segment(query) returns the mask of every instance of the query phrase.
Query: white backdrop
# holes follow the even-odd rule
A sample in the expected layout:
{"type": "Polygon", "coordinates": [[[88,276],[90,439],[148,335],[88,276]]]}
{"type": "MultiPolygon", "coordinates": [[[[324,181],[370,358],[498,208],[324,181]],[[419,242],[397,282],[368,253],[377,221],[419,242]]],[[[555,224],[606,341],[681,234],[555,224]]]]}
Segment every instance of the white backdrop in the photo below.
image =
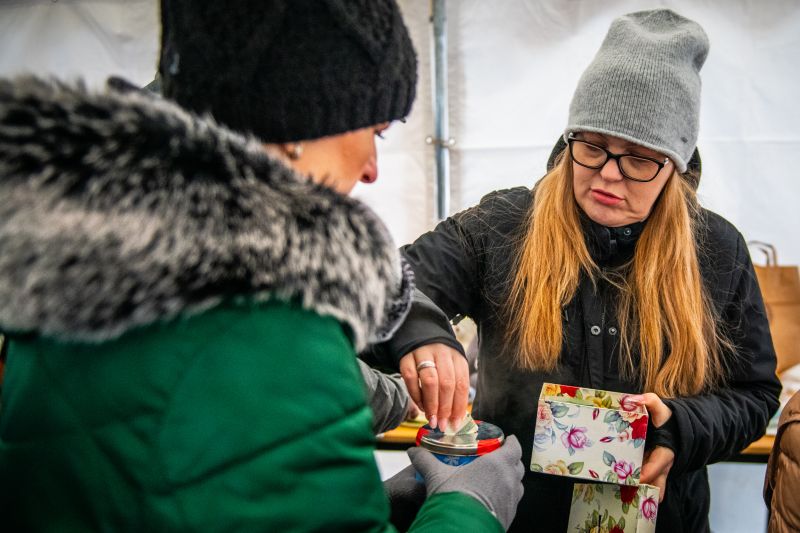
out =
{"type": "Polygon", "coordinates": [[[159,34],[158,0],[0,0],[0,75],[6,76],[21,72],[47,73],[70,79],[81,77],[92,85],[101,85],[109,74],[122,74],[134,83],[145,84],[154,77],[159,34]]]}
{"type": "MultiPolygon", "coordinates": [[[[566,123],[568,104],[578,78],[595,53],[612,18],[627,12],[665,5],[700,22],[709,34],[712,49],[703,71],[703,96],[699,145],[705,166],[699,193],[704,204],[734,222],[747,238],[774,242],[784,263],[800,264],[800,205],[800,180],[794,163],[800,160],[800,103],[800,71],[796,57],[800,48],[800,0],[681,0],[644,2],[631,0],[448,0],[450,130],[457,143],[452,152],[452,210],[459,210],[477,202],[482,195],[497,188],[531,184],[542,175],[550,149],[566,123]]],[[[91,85],[101,85],[108,74],[119,74],[142,86],[154,76],[159,35],[157,0],[0,0],[0,76],[32,72],[84,79],[91,85]]],[[[369,187],[359,186],[355,192],[381,214],[399,243],[408,242],[434,225],[433,151],[423,140],[434,131],[431,101],[429,0],[399,0],[421,60],[418,97],[408,123],[395,125],[380,144],[380,180],[369,187]]],[[[712,527],[719,531],[762,531],[766,513],[759,496],[764,467],[753,473],[740,465],[712,466],[712,527]]]]}
{"type": "MultiPolygon", "coordinates": [[[[533,183],[543,173],[547,155],[566,122],[568,105],[578,77],[594,55],[612,18],[626,12],[664,5],[700,22],[710,36],[711,51],[703,71],[703,95],[699,145],[705,166],[700,191],[702,203],[734,222],[747,238],[775,243],[782,262],[800,264],[800,241],[796,236],[800,223],[800,180],[793,165],[800,157],[800,139],[796,125],[800,124],[800,71],[796,57],[800,44],[800,2],[796,0],[684,0],[658,1],[610,0],[602,3],[590,0],[452,0],[448,1],[450,130],[457,143],[452,152],[452,208],[454,212],[477,202],[482,195],[494,189],[533,183]]],[[[111,73],[121,74],[142,85],[154,76],[158,37],[157,0],[4,0],[0,2],[0,76],[26,71],[84,78],[91,84],[99,84],[111,73]]],[[[383,216],[399,243],[408,242],[434,225],[433,180],[433,151],[423,140],[434,131],[431,112],[429,0],[400,0],[421,64],[418,97],[408,123],[395,125],[380,146],[380,179],[374,186],[359,186],[355,192],[383,216]]]]}
{"type": "MultiPolygon", "coordinates": [[[[747,239],[761,239],[776,244],[781,261],[800,264],[800,180],[794,166],[800,159],[800,67],[800,2],[795,0],[679,1],[644,2],[630,0],[595,2],[588,0],[451,0],[448,4],[451,136],[457,141],[452,153],[452,210],[471,206],[492,189],[531,184],[543,174],[548,154],[566,122],[569,102],[577,80],[596,52],[613,17],[647,7],[667,6],[701,23],[709,35],[712,50],[702,72],[703,90],[699,144],[704,166],[699,193],[703,204],[734,222],[747,239]]],[[[431,226],[434,212],[430,185],[411,192],[406,189],[419,184],[387,165],[386,178],[362,194],[381,211],[400,241],[408,241],[431,226]],[[415,209],[425,204],[424,218],[402,218],[395,200],[412,198],[415,209]]],[[[427,119],[423,133],[407,125],[397,125],[391,134],[404,138],[386,146],[387,162],[411,146],[418,150],[424,136],[432,132],[432,122],[427,119]]],[[[403,2],[409,24],[417,37],[420,23],[428,32],[425,1],[403,2]]],[[[420,69],[426,81],[420,89],[416,111],[430,112],[429,64],[420,69]]],[[[417,41],[420,56],[428,60],[429,41],[417,41]]],[[[432,149],[423,149],[423,162],[432,160],[432,149]]],[[[427,184],[433,180],[433,170],[420,163],[419,168],[428,168],[427,184]]]]}

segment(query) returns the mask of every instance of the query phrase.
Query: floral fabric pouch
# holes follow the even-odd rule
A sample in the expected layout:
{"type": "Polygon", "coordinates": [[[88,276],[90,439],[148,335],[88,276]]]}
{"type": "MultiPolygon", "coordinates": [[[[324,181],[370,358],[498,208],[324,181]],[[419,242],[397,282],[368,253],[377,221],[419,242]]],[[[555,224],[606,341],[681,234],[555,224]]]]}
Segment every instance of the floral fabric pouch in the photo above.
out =
{"type": "Polygon", "coordinates": [[[531,464],[532,471],[625,485],[638,485],[648,424],[648,414],[639,396],[593,389],[545,383],[539,398],[531,464]]]}
{"type": "Polygon", "coordinates": [[[659,487],[644,484],[637,486],[594,483],[576,483],[574,487],[568,527],[567,531],[581,533],[607,532],[612,533],[655,533],[659,496],[659,487]]]}

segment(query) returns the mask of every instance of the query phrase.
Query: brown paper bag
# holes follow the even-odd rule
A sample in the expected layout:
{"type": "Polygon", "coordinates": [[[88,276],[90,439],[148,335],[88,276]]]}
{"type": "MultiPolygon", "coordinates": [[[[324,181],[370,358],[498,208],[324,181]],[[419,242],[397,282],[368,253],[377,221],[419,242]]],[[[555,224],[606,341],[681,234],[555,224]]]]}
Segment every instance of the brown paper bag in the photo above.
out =
{"type": "Polygon", "coordinates": [[[800,363],[800,275],[797,266],[778,265],[775,247],[770,244],[757,241],[749,241],[749,246],[763,253],[766,259],[766,265],[754,265],[767,313],[772,337],[777,357],[777,373],[800,363]]]}

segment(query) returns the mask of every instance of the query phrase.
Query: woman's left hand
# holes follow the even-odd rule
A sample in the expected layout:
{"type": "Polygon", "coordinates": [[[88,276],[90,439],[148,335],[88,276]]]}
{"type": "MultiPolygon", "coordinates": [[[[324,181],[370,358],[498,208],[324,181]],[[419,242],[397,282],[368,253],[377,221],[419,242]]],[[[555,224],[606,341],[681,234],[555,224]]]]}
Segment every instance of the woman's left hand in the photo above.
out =
{"type": "MultiPolygon", "coordinates": [[[[657,446],[645,453],[639,482],[657,486],[660,490],[659,501],[662,501],[665,495],[667,478],[674,461],[675,455],[671,449],[661,446],[657,446]]],[[[643,402],[648,411],[651,422],[656,427],[661,427],[671,418],[672,412],[659,396],[653,393],[644,393],[642,397],[643,402]]]]}

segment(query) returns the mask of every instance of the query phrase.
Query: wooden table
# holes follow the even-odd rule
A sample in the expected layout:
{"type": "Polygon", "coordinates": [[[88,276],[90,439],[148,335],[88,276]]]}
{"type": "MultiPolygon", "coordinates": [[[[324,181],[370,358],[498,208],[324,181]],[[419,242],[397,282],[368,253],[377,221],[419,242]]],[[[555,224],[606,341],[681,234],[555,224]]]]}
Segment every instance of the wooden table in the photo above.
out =
{"type": "MultiPolygon", "coordinates": [[[[379,448],[388,449],[405,449],[415,444],[416,435],[420,426],[403,423],[397,428],[379,435],[377,438],[379,448]]],[[[735,460],[742,462],[766,462],[772,448],[775,436],[771,435],[765,435],[743,450],[735,460]]]]}
{"type": "Polygon", "coordinates": [[[765,435],[753,443],[740,453],[739,460],[746,462],[767,462],[770,453],[774,443],[775,437],[774,435],[765,435]]]}
{"type": "Polygon", "coordinates": [[[381,444],[392,445],[391,447],[395,447],[401,445],[406,447],[414,445],[417,433],[420,426],[418,425],[409,425],[404,423],[393,430],[378,435],[377,439],[380,448],[381,444]]]}

